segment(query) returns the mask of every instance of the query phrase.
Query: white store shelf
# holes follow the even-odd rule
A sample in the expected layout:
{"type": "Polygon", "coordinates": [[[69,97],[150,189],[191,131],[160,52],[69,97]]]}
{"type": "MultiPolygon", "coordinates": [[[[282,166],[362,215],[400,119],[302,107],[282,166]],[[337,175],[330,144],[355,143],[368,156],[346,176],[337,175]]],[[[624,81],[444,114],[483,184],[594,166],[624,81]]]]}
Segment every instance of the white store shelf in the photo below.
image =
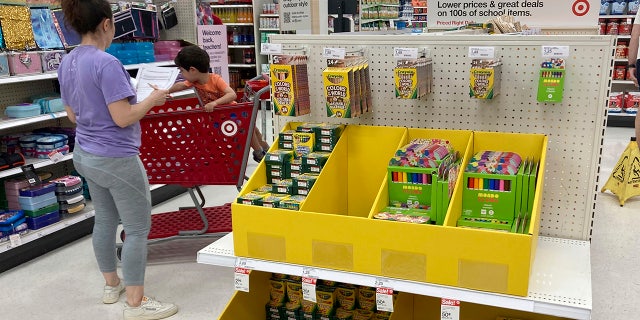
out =
{"type": "MultiPolygon", "coordinates": [[[[84,212],[77,213],[77,214],[71,217],[61,219],[60,221],[49,226],[44,227],[37,230],[29,230],[27,234],[20,236],[21,245],[31,242],[61,230],[67,227],[93,217],[95,215],[95,211],[91,208],[89,208],[89,202],[86,209],[85,207],[84,212]]],[[[0,242],[0,253],[3,253],[9,250],[14,248],[10,241],[0,242]]]]}
{"type": "Polygon", "coordinates": [[[22,75],[6,77],[0,78],[0,85],[14,83],[42,80],[53,79],[57,78],[57,73],[53,72],[51,73],[45,73],[29,75],[22,75]]]}
{"type": "Polygon", "coordinates": [[[624,112],[616,113],[608,112],[608,116],[621,117],[636,117],[636,114],[632,114],[624,112]]]}
{"type": "Polygon", "coordinates": [[[125,70],[132,70],[139,69],[142,65],[146,65],[159,67],[166,66],[173,66],[175,65],[173,61],[162,61],[158,62],[144,63],[138,64],[134,64],[124,65],[125,70]]]}
{"type": "Polygon", "coordinates": [[[221,5],[216,3],[216,1],[202,1],[205,2],[210,2],[210,4],[212,7],[219,8],[253,8],[253,5],[251,4],[233,4],[221,5]]]}
{"type": "MultiPolygon", "coordinates": [[[[52,165],[54,162],[49,159],[38,159],[26,158],[26,165],[33,164],[36,169],[52,165]]],[[[17,174],[22,173],[22,169],[19,167],[15,168],[0,171],[0,178],[11,176],[17,174]]],[[[70,153],[65,155],[62,159],[56,162],[68,161],[72,159],[73,155],[70,153]]]]}
{"type": "MultiPolygon", "coordinates": [[[[592,304],[590,257],[590,243],[586,241],[569,240],[539,236],[536,255],[531,272],[528,297],[523,297],[499,294],[396,279],[385,279],[390,287],[397,291],[435,297],[446,297],[467,302],[574,319],[590,320],[592,304]]],[[[378,276],[297,265],[247,258],[243,258],[249,269],[267,272],[271,272],[302,276],[304,270],[322,279],[368,286],[374,286],[378,276]]],[[[197,253],[197,263],[229,267],[234,267],[237,259],[234,254],[232,232],[201,250],[197,253]]]]}
{"type": "Polygon", "coordinates": [[[254,64],[229,64],[228,67],[231,68],[255,68],[256,65],[254,64]]]}
{"type": "Polygon", "coordinates": [[[43,114],[36,116],[32,117],[20,118],[9,118],[0,120],[0,130],[3,130],[22,126],[37,123],[48,120],[66,117],[67,115],[66,111],[61,111],[63,112],[59,112],[47,114],[43,114]]]}
{"type": "Polygon", "coordinates": [[[635,83],[631,80],[612,80],[612,83],[615,84],[629,84],[633,85],[635,83]]]}
{"type": "Polygon", "coordinates": [[[254,26],[254,24],[252,23],[224,23],[224,25],[229,26],[254,26]]]}
{"type": "Polygon", "coordinates": [[[238,49],[242,49],[255,48],[255,45],[228,45],[228,48],[232,49],[234,48],[238,49]]]}
{"type": "Polygon", "coordinates": [[[261,15],[260,13],[260,17],[279,17],[279,14],[275,13],[276,14],[266,14],[262,13],[261,15]]]}
{"type": "Polygon", "coordinates": [[[259,31],[278,31],[281,29],[277,28],[259,28],[259,31]]]}
{"type": "Polygon", "coordinates": [[[599,19],[610,18],[616,19],[625,18],[635,18],[635,15],[599,15],[598,17],[599,19]]]}

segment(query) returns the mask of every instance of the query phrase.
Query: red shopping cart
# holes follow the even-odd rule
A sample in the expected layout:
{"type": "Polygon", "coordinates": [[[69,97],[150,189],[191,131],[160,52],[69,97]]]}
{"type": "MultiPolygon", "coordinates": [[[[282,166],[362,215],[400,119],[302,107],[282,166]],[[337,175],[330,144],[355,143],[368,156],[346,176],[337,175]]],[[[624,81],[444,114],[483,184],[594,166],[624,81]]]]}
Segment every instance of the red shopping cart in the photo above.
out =
{"type": "MultiPolygon", "coordinates": [[[[152,215],[151,228],[148,239],[155,241],[172,239],[176,237],[205,235],[210,236],[220,235],[231,231],[231,215],[230,204],[214,207],[204,207],[205,201],[200,185],[236,185],[239,191],[244,181],[251,136],[257,113],[257,105],[250,103],[242,103],[217,107],[213,112],[206,112],[200,107],[198,98],[169,100],[162,106],[153,108],[140,122],[142,133],[142,143],[140,149],[140,157],[144,165],[151,184],[175,184],[185,186],[194,203],[194,207],[180,208],[176,211],[156,214],[152,215]]],[[[124,237],[124,230],[121,234],[122,241],[124,237]]],[[[118,248],[119,255],[122,248],[118,248]]]]}

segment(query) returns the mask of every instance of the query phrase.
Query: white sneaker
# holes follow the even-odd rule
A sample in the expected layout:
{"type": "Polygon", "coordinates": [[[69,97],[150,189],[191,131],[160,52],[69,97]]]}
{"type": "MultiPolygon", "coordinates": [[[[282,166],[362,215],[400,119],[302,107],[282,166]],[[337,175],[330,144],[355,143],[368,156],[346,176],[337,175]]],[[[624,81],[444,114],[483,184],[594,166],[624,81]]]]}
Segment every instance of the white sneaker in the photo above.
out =
{"type": "Polygon", "coordinates": [[[123,281],[121,280],[118,285],[113,287],[111,286],[106,286],[105,284],[103,295],[103,303],[106,304],[112,304],[118,301],[120,297],[121,294],[125,291],[125,287],[123,281]]]}
{"type": "Polygon", "coordinates": [[[150,297],[144,296],[141,303],[139,307],[131,307],[125,302],[125,309],[123,313],[125,320],[149,320],[162,319],[173,315],[178,312],[178,307],[171,303],[164,303],[157,301],[150,297]]]}

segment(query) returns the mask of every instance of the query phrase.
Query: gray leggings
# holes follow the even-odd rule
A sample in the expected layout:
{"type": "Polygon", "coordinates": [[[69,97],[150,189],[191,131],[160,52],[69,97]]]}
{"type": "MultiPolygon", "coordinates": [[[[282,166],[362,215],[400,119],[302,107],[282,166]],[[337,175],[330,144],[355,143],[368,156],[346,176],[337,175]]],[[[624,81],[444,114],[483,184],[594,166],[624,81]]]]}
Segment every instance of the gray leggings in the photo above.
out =
{"type": "Polygon", "coordinates": [[[126,235],[122,250],[122,267],[125,286],[139,286],[144,285],[145,270],[147,257],[147,239],[151,222],[151,198],[147,176],[142,163],[138,156],[121,158],[109,158],[95,155],[84,151],[76,144],[73,160],[76,169],[87,181],[95,211],[95,220],[92,239],[95,254],[100,271],[104,273],[116,271],[117,264],[116,251],[116,234],[120,219],[126,235]]]}

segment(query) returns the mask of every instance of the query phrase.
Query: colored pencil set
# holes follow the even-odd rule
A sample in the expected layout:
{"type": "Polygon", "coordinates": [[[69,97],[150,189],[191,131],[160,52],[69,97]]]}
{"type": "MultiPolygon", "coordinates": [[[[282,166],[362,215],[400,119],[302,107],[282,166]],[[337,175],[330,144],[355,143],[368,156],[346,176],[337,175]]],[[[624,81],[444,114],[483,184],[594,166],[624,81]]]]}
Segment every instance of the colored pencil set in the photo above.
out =
{"type": "Polygon", "coordinates": [[[468,177],[467,180],[467,189],[479,190],[502,191],[511,191],[511,180],[497,179],[478,178],[468,177]]]}
{"type": "Polygon", "coordinates": [[[425,184],[432,185],[432,175],[429,173],[425,173],[403,172],[399,172],[393,171],[395,172],[391,172],[392,182],[401,183],[425,184]]]}
{"type": "Polygon", "coordinates": [[[514,175],[518,172],[519,167],[522,160],[520,156],[513,152],[487,151],[482,151],[473,156],[466,168],[466,172],[479,173],[514,175]]]}
{"type": "Polygon", "coordinates": [[[415,167],[428,168],[434,168],[438,166],[438,162],[446,157],[450,153],[453,151],[449,141],[438,139],[415,139],[397,151],[395,155],[389,162],[389,166],[415,167]]]}

